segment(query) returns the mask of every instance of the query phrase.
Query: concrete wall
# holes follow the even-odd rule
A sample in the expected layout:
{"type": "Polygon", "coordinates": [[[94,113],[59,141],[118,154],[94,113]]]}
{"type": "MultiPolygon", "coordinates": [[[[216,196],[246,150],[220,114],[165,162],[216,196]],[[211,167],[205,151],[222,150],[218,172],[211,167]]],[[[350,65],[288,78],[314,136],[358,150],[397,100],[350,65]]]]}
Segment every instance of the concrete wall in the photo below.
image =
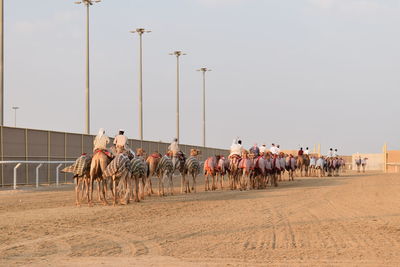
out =
{"type": "Polygon", "coordinates": [[[395,151],[391,150],[393,151],[387,151],[387,164],[388,162],[387,168],[387,172],[392,173],[399,173],[400,171],[400,151],[395,151]]]}

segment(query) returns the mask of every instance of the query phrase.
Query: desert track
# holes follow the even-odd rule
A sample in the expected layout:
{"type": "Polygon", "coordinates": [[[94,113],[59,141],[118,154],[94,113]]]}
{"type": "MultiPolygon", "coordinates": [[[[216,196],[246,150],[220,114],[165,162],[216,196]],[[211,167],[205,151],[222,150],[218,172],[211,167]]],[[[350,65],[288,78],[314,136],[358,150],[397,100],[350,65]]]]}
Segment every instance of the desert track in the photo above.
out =
{"type": "MultiPolygon", "coordinates": [[[[266,265],[337,266],[400,266],[400,175],[373,173],[362,175],[347,172],[347,176],[335,178],[298,178],[293,182],[282,182],[279,187],[260,191],[232,191],[200,192],[196,194],[168,196],[163,198],[151,197],[141,203],[115,207],[97,205],[92,208],[74,206],[74,194],[71,186],[64,186],[59,189],[49,188],[40,190],[0,191],[0,266],[28,265],[87,266],[94,265],[117,266],[262,266],[266,265]]],[[[204,188],[199,184],[199,192],[204,188]]]]}

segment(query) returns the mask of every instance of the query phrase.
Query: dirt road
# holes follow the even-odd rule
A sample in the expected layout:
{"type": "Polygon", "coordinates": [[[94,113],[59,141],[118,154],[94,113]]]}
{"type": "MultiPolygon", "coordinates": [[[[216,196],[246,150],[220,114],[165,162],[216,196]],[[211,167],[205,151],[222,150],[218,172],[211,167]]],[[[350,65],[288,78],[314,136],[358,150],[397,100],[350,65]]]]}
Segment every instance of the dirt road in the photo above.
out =
{"type": "Polygon", "coordinates": [[[92,208],[74,206],[72,186],[64,186],[58,189],[11,191],[0,191],[0,266],[26,265],[77,266],[226,266],[300,265],[305,266],[337,265],[400,266],[400,175],[372,173],[362,175],[352,174],[336,178],[301,178],[291,182],[282,182],[279,187],[260,191],[231,191],[201,192],[203,188],[199,185],[200,192],[196,194],[168,196],[163,198],[151,197],[141,203],[115,207],[97,205],[92,208]]]}

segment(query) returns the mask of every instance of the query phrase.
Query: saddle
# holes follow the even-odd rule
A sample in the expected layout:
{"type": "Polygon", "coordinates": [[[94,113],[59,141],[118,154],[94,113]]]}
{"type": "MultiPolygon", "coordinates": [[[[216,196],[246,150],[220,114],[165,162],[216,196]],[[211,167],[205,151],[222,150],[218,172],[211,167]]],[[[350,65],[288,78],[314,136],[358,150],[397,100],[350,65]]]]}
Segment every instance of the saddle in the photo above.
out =
{"type": "Polygon", "coordinates": [[[230,159],[234,159],[241,160],[241,156],[240,156],[236,154],[232,154],[234,155],[230,155],[229,158],[230,159]]]}
{"type": "Polygon", "coordinates": [[[161,158],[161,155],[158,153],[152,153],[150,156],[153,158],[157,159],[161,158]]]}
{"type": "Polygon", "coordinates": [[[98,153],[102,153],[108,157],[109,159],[113,159],[114,157],[108,150],[96,149],[94,152],[94,154],[98,153]]]}

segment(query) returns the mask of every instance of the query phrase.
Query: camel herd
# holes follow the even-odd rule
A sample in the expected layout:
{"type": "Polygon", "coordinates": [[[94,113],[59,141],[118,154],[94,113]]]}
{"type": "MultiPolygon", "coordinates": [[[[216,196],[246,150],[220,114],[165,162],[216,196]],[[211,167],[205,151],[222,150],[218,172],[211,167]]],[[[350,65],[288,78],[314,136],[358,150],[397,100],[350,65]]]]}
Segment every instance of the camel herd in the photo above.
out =
{"type": "Polygon", "coordinates": [[[241,156],[233,155],[228,158],[218,155],[207,158],[204,162],[200,162],[198,158],[200,151],[192,148],[188,157],[182,153],[173,154],[170,150],[164,156],[157,152],[147,156],[144,150],[139,148],[135,156],[131,153],[114,154],[113,159],[102,151],[96,151],[90,159],[88,166],[82,174],[73,176],[76,180],[75,185],[76,205],[80,206],[82,199],[86,198],[89,206],[93,206],[93,192],[94,182],[97,181],[98,200],[108,206],[107,196],[108,188],[112,195],[113,204],[127,204],[131,201],[138,202],[146,197],[154,194],[152,182],[152,177],[157,177],[158,183],[158,196],[166,196],[165,182],[168,182],[169,194],[173,196],[173,174],[177,172],[181,178],[181,193],[196,192],[196,179],[203,169],[205,191],[223,189],[226,181],[225,177],[228,177],[228,188],[232,190],[241,190],[264,189],[270,186],[278,187],[278,181],[283,181],[285,171],[288,175],[289,181],[293,181],[296,171],[298,176],[324,176],[326,172],[328,176],[339,174],[339,170],[342,166],[333,158],[326,158],[323,168],[311,166],[309,156],[305,155],[294,157],[282,154],[278,156],[267,153],[257,157],[244,150],[241,156]],[[191,187],[189,179],[190,175],[192,179],[191,187]]]}

